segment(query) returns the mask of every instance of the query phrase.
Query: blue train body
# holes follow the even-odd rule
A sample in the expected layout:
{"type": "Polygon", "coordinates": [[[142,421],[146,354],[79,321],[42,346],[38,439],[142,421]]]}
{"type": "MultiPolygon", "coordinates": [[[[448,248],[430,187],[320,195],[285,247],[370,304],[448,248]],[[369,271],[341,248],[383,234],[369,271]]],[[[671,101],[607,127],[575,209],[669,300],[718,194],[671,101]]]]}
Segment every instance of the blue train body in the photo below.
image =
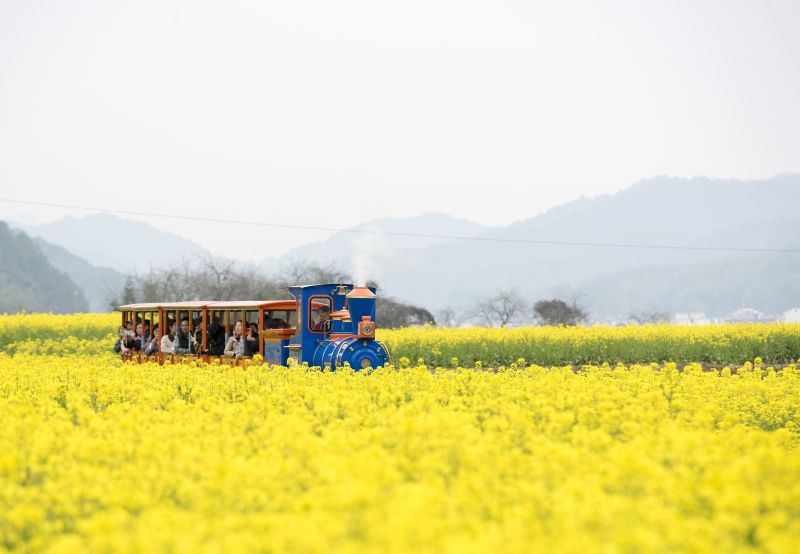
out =
{"type": "Polygon", "coordinates": [[[296,286],[289,289],[297,304],[297,331],[285,346],[289,356],[297,362],[332,370],[343,368],[347,364],[356,371],[384,366],[389,362],[389,354],[385,346],[375,339],[376,317],[376,300],[375,289],[371,287],[356,287],[351,284],[319,284],[321,285],[296,286]]]}

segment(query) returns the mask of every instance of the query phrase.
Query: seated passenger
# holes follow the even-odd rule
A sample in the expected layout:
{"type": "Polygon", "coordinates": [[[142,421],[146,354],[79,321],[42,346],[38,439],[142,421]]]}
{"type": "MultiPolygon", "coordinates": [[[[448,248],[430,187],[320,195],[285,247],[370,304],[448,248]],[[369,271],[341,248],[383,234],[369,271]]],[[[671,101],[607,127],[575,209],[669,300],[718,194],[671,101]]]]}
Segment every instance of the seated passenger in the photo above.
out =
{"type": "Polygon", "coordinates": [[[118,332],[119,338],[114,347],[114,351],[123,354],[134,352],[138,350],[139,342],[135,339],[134,332],[129,330],[125,327],[119,327],[118,332]]]}
{"type": "Polygon", "coordinates": [[[150,328],[150,321],[145,320],[142,325],[142,329],[140,338],[141,338],[140,344],[141,344],[140,350],[145,351],[151,337],[150,328]]]}
{"type": "Polygon", "coordinates": [[[224,354],[225,346],[225,331],[223,326],[221,325],[218,317],[214,317],[207,330],[207,350],[209,355],[217,356],[221,356],[224,354]]]}
{"type": "Polygon", "coordinates": [[[180,323],[180,327],[176,332],[174,344],[175,354],[195,354],[195,346],[197,342],[189,327],[189,318],[183,318],[180,323]]]}
{"type": "Polygon", "coordinates": [[[166,334],[162,337],[160,347],[160,351],[164,354],[174,354],[174,344],[175,336],[177,328],[177,323],[174,321],[167,321],[168,329],[168,334],[166,334]]]}
{"type": "Polygon", "coordinates": [[[317,314],[317,320],[311,327],[312,331],[319,332],[329,332],[331,327],[330,314],[330,307],[323,305],[316,310],[317,314]]]}
{"type": "Polygon", "coordinates": [[[255,323],[250,323],[247,332],[243,345],[243,355],[248,357],[259,353],[259,340],[258,325],[255,323]]]}
{"type": "Polygon", "coordinates": [[[202,318],[198,318],[193,320],[193,326],[195,339],[198,344],[202,344],[202,336],[203,322],[202,318]]]}
{"type": "Polygon", "coordinates": [[[135,326],[134,338],[136,342],[136,350],[142,350],[146,340],[143,336],[143,327],[140,319],[135,326]]]}
{"type": "Polygon", "coordinates": [[[265,328],[270,329],[285,329],[289,327],[285,320],[278,318],[269,318],[265,323],[265,328]]]}
{"type": "Polygon", "coordinates": [[[159,350],[159,345],[158,332],[159,326],[157,323],[153,328],[153,333],[147,343],[145,347],[145,354],[149,356],[152,355],[158,354],[159,350]]]}
{"type": "Polygon", "coordinates": [[[240,358],[242,355],[242,326],[241,322],[237,322],[234,328],[233,335],[228,340],[223,354],[228,357],[233,357],[240,358]]]}
{"type": "Polygon", "coordinates": [[[115,353],[123,353],[127,351],[127,349],[125,346],[125,342],[128,337],[127,330],[125,326],[120,326],[118,329],[118,339],[115,344],[113,349],[115,353]]]}

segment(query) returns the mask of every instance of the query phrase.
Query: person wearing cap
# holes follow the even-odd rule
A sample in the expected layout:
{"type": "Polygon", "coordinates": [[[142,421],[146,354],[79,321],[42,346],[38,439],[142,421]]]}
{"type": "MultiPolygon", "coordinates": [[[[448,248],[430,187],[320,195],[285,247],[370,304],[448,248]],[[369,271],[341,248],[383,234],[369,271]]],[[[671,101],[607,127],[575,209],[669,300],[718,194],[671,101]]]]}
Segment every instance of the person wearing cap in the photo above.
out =
{"type": "Polygon", "coordinates": [[[316,309],[317,315],[317,321],[312,325],[311,330],[315,332],[326,332],[330,331],[331,324],[330,317],[330,306],[323,305],[316,309]]]}

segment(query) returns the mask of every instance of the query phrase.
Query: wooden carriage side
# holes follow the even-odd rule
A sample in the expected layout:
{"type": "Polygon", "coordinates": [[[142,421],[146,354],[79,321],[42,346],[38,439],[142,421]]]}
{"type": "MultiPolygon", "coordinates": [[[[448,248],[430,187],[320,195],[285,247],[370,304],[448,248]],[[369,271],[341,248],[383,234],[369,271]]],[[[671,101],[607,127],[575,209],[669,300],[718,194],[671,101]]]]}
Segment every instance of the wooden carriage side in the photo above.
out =
{"type": "Polygon", "coordinates": [[[259,339],[259,355],[268,362],[285,364],[287,360],[287,348],[289,340],[296,332],[296,302],[291,300],[256,301],[194,301],[163,303],[140,303],[120,306],[122,325],[136,327],[138,322],[149,324],[150,334],[158,323],[157,341],[161,346],[162,338],[167,333],[166,324],[169,320],[179,322],[184,318],[188,318],[190,332],[194,333],[201,326],[201,338],[198,354],[164,354],[159,347],[159,354],[147,356],[142,350],[123,355],[123,359],[141,363],[151,361],[162,364],[166,361],[177,362],[201,359],[207,362],[217,359],[224,363],[236,364],[239,360],[223,356],[213,356],[208,353],[208,327],[215,318],[225,328],[225,339],[231,336],[236,321],[242,321],[244,325],[257,324],[259,339]],[[276,326],[275,321],[283,321],[284,325],[276,326]]]}

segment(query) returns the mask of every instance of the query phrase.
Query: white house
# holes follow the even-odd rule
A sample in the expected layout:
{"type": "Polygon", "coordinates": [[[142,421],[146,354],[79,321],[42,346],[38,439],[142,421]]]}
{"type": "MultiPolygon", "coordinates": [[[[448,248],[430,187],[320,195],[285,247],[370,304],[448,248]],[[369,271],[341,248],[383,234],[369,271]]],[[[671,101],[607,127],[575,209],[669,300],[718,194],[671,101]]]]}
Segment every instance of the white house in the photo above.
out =
{"type": "Polygon", "coordinates": [[[764,314],[760,311],[753,308],[742,307],[735,310],[725,318],[725,321],[731,323],[738,323],[757,322],[766,321],[764,314]]]}
{"type": "Polygon", "coordinates": [[[711,323],[711,321],[704,312],[683,312],[674,314],[673,322],[677,324],[690,325],[706,325],[711,323]]]}
{"type": "Polygon", "coordinates": [[[793,308],[783,313],[782,320],[786,322],[796,323],[800,323],[800,308],[793,308]]]}

